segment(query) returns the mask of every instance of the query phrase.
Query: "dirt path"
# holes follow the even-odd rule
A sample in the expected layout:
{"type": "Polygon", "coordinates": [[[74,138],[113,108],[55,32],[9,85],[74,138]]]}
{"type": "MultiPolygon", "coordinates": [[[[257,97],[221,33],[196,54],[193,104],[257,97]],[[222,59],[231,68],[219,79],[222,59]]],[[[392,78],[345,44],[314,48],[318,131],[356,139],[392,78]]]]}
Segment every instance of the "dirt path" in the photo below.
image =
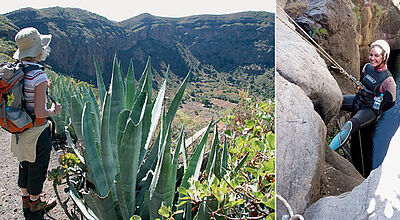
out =
{"type": "MultiPolygon", "coordinates": [[[[22,202],[18,185],[17,187],[18,171],[18,163],[16,159],[12,154],[10,150],[10,136],[7,132],[0,128],[0,219],[5,219],[9,220],[14,219],[24,219],[24,215],[22,211],[22,202]]],[[[57,206],[44,216],[44,219],[54,219],[61,220],[68,219],[61,207],[59,203],[57,206]]],[[[56,197],[52,186],[52,182],[46,180],[43,191],[46,197],[56,197]]],[[[49,169],[55,168],[58,163],[58,153],[53,150],[51,154],[51,159],[49,169]]],[[[67,194],[62,191],[59,191],[63,199],[67,198],[67,194]]]]}

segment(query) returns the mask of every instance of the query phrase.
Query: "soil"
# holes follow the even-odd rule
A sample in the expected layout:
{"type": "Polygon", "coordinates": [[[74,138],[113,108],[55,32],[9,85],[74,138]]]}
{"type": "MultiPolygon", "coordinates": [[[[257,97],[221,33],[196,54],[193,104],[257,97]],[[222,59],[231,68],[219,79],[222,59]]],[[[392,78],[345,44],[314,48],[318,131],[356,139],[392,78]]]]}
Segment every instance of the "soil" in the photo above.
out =
{"type": "MultiPolygon", "coordinates": [[[[15,219],[52,219],[63,220],[68,218],[58,202],[57,206],[47,213],[42,213],[42,215],[30,215],[29,217],[25,218],[22,209],[21,193],[17,184],[18,174],[18,162],[12,154],[10,150],[10,134],[4,130],[0,129],[0,179],[0,218],[10,220],[15,219]]],[[[46,180],[44,184],[43,193],[42,195],[47,198],[56,197],[53,187],[52,182],[46,180]]],[[[58,166],[58,158],[61,152],[57,152],[52,149],[49,170],[58,166]]],[[[59,192],[63,202],[69,197],[62,189],[64,187],[59,187],[59,192]]]]}

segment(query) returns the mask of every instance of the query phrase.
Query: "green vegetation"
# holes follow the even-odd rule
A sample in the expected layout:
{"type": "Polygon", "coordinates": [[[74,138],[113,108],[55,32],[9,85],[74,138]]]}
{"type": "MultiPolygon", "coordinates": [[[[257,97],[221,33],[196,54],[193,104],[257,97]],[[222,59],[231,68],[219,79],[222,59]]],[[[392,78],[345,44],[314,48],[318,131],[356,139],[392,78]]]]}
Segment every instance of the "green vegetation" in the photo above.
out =
{"type": "Polygon", "coordinates": [[[254,103],[245,96],[249,94],[241,94],[244,99],[232,114],[223,119],[226,128],[223,135],[225,140],[222,144],[216,138],[219,134],[214,131],[214,141],[210,151],[207,164],[199,179],[190,178],[188,187],[178,187],[181,202],[178,207],[162,206],[159,212],[162,216],[168,219],[175,219],[182,211],[178,208],[186,204],[191,204],[193,215],[199,219],[245,219],[251,217],[257,219],[275,219],[275,175],[274,114],[274,104],[270,101],[266,103],[254,103]]]}
{"type": "Polygon", "coordinates": [[[375,17],[374,21],[375,23],[379,23],[380,20],[382,16],[383,8],[380,6],[379,6],[377,2],[373,2],[372,4],[375,11],[375,17]]]}
{"type": "Polygon", "coordinates": [[[356,14],[357,20],[360,20],[361,19],[361,15],[360,8],[358,5],[355,5],[352,10],[354,10],[352,11],[356,14]]]}
{"type": "Polygon", "coordinates": [[[16,50],[16,46],[14,42],[3,39],[5,38],[0,38],[0,62],[11,62],[13,61],[12,57],[14,53],[16,50]]]}
{"type": "Polygon", "coordinates": [[[314,26],[313,27],[311,35],[314,39],[317,36],[322,36],[327,34],[327,30],[326,28],[322,28],[314,26]]]}
{"type": "MultiPolygon", "coordinates": [[[[153,219],[165,217],[180,219],[204,218],[230,216],[241,216],[236,213],[249,213],[240,217],[256,216],[271,219],[274,215],[274,118],[274,106],[272,102],[255,104],[251,102],[248,92],[241,91],[239,105],[233,113],[222,120],[227,125],[223,135],[225,142],[221,144],[220,133],[216,124],[212,121],[191,138],[186,139],[183,127],[178,133],[172,122],[182,99],[189,77],[185,78],[166,110],[163,104],[167,83],[165,78],[156,97],[152,101],[152,76],[149,60],[137,87],[131,63],[126,79],[123,78],[120,62],[115,58],[110,89],[106,92],[99,66],[95,65],[98,79],[98,92],[93,92],[91,86],[65,77],[53,78],[54,97],[61,93],[65,96],[70,96],[69,117],[64,122],[69,145],[66,154],[60,158],[60,167],[49,172],[49,176],[57,193],[57,184],[68,183],[70,196],[82,214],[89,219],[153,219]],[[206,166],[202,165],[203,158],[208,158],[206,166]],[[209,135],[213,127],[213,135],[209,135]]],[[[65,213],[70,219],[74,218],[64,205],[65,213]]],[[[166,79],[170,75],[167,70],[166,79]]]]}

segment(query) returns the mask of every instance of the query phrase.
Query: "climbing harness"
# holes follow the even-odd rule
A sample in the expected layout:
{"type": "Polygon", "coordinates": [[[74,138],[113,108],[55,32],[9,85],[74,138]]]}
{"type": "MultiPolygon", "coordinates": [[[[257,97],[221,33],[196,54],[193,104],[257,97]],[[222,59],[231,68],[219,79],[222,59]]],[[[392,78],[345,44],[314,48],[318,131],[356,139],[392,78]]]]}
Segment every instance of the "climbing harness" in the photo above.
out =
{"type": "Polygon", "coordinates": [[[279,8],[290,21],[300,30],[302,34],[301,34],[297,31],[285,21],[281,18],[277,16],[275,17],[277,18],[290,29],[298,35],[306,42],[316,49],[321,55],[333,64],[332,68],[337,69],[349,79],[356,85],[357,89],[361,90],[365,90],[365,89],[364,85],[353,76],[350,74],[341,66],[312,38],[305,30],[293,19],[278,5],[277,4],[277,8],[279,8]],[[307,38],[303,37],[307,35],[307,38]]]}
{"type": "Polygon", "coordinates": [[[287,209],[289,213],[290,217],[288,220],[304,220],[304,217],[302,215],[298,214],[294,214],[293,210],[290,205],[283,197],[278,194],[275,194],[277,199],[278,199],[284,204],[287,209]]]}

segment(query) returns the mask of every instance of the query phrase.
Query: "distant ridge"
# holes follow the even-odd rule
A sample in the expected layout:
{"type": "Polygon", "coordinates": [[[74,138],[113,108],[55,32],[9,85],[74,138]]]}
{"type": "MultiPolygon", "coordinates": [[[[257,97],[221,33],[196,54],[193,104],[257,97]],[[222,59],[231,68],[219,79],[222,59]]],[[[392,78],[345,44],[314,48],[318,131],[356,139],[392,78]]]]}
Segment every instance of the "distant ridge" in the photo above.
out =
{"type": "MultiPolygon", "coordinates": [[[[50,33],[54,36],[51,44],[52,54],[47,61],[56,71],[69,74],[79,79],[95,83],[95,74],[93,66],[93,55],[98,61],[105,76],[105,80],[109,82],[112,65],[112,60],[116,53],[125,70],[132,58],[137,78],[141,73],[148,57],[151,56],[155,75],[161,78],[170,64],[171,76],[182,77],[190,70],[196,75],[200,74],[207,78],[214,77],[221,73],[226,76],[230,74],[235,79],[239,80],[241,74],[252,76],[262,74],[274,67],[274,14],[267,12],[257,12],[251,11],[220,15],[196,15],[179,18],[158,17],[145,13],[120,22],[111,21],[104,17],[82,9],[54,7],[42,9],[24,8],[5,14],[5,17],[19,28],[34,26],[42,33],[50,33]]],[[[17,30],[12,30],[6,37],[12,41],[17,30]]],[[[157,87],[157,83],[153,86],[157,87]]]]}

